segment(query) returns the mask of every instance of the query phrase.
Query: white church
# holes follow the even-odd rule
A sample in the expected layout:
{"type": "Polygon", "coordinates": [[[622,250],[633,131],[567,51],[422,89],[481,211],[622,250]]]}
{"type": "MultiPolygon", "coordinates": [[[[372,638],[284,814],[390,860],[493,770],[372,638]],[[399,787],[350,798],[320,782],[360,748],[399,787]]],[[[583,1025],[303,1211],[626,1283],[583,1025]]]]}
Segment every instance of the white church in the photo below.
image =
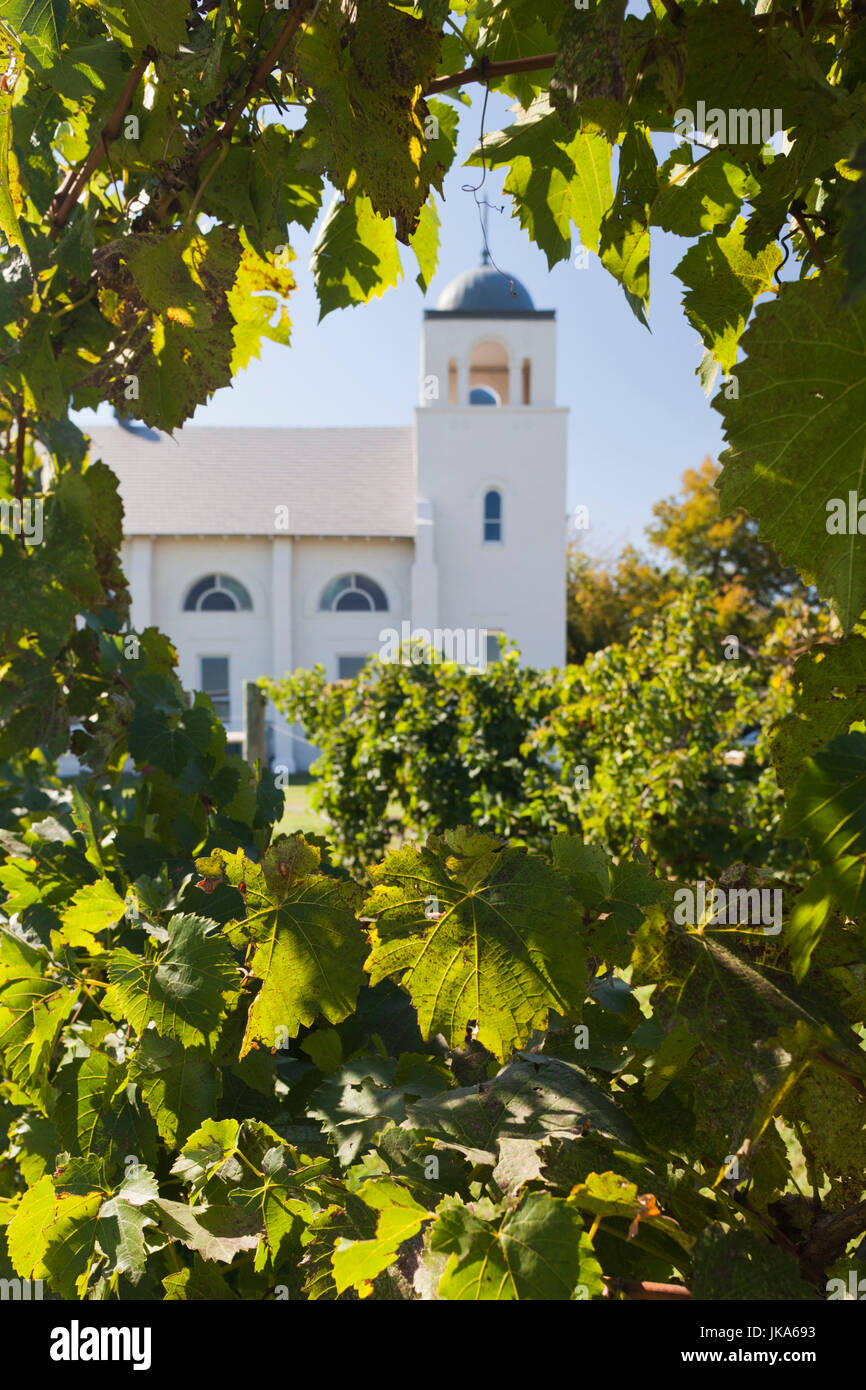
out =
{"type": "MultiPolygon", "coordinates": [[[[330,680],[352,677],[370,654],[384,655],[385,632],[456,630],[483,661],[496,658],[500,634],[517,643],[523,664],[544,668],[565,664],[566,410],[555,404],[555,311],[536,309],[525,287],[486,263],[457,277],[424,315],[419,403],[411,426],[403,428],[185,428],[174,439],[133,424],[93,427],[91,457],[103,458],[118,476],[125,510],[124,566],[132,591],[134,629],[156,625],[170,636],[179,653],[179,674],[185,688],[208,691],[231,737],[242,730],[242,682],[323,664],[330,680]]],[[[316,753],[296,729],[268,708],[269,755],[291,771],[305,769],[316,753]]]]}

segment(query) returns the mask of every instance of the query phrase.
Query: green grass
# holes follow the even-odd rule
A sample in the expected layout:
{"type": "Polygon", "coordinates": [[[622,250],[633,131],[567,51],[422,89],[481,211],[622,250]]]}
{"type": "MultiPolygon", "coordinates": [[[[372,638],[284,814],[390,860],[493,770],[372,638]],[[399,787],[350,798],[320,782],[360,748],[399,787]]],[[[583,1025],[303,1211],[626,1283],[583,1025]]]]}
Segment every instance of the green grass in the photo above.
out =
{"type": "MultiPolygon", "coordinates": [[[[310,808],[309,797],[314,780],[309,773],[291,773],[289,787],[284,789],[285,805],[283,817],[274,828],[274,834],[290,834],[297,831],[312,832],[331,838],[329,823],[310,808]]],[[[400,818],[401,810],[397,803],[389,803],[388,812],[389,817],[400,818]]],[[[399,835],[392,835],[388,850],[394,850],[400,847],[402,840],[399,835]]]]}
{"type": "Polygon", "coordinates": [[[310,808],[309,801],[312,779],[308,773],[292,773],[289,786],[285,788],[285,810],[282,818],[274,832],[290,834],[296,831],[307,831],[325,835],[328,831],[328,823],[310,808]]]}

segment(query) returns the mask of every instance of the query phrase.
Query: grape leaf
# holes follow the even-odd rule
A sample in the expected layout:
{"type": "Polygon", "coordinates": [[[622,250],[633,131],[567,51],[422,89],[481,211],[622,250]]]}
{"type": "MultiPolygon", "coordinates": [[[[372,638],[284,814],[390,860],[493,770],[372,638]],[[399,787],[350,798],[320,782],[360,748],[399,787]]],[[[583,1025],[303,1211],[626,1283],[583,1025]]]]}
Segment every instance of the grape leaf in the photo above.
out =
{"type": "Polygon", "coordinates": [[[173,54],[186,37],[186,22],[189,12],[188,0],[99,0],[99,7],[115,34],[137,53],[152,44],[164,54],[173,54]]]}
{"type": "Polygon", "coordinates": [[[374,296],[380,296],[402,276],[402,270],[393,225],[374,211],[369,198],[361,195],[345,200],[336,194],[311,252],[311,267],[320,304],[319,322],[332,310],[367,302],[374,296]]]}
{"type": "Polygon", "coordinates": [[[819,277],[785,284],[774,302],[760,305],[741,342],[748,359],[738,365],[739,398],[716,397],[713,405],[724,417],[728,448],[722,456],[723,467],[718,486],[723,512],[742,507],[759,520],[761,538],[771,541],[783,564],[794,564],[807,582],[815,582],[822,597],[833,601],[844,626],[849,627],[866,608],[866,568],[861,561],[862,537],[856,533],[836,534],[829,531],[828,503],[841,498],[847,507],[849,490],[856,494],[862,483],[862,462],[866,432],[866,309],[862,303],[848,309],[841,307],[841,278],[828,271],[819,277]]]}
{"type": "Polygon", "coordinates": [[[773,240],[757,253],[747,248],[744,219],[740,216],[724,236],[713,234],[702,237],[691,247],[674,271],[687,287],[683,302],[687,317],[700,334],[705,345],[727,374],[736,362],[739,342],[756,298],[773,287],[773,273],[782,259],[781,249],[773,240]]]}
{"type": "Polygon", "coordinates": [[[426,292],[435,274],[439,256],[440,236],[440,220],[437,208],[431,199],[421,209],[418,226],[409,240],[418,262],[419,270],[416,280],[422,292],[426,292]]]}
{"type": "Polygon", "coordinates": [[[804,756],[816,753],[834,735],[847,733],[855,722],[866,721],[866,639],[856,634],[852,634],[838,642],[814,646],[797,660],[792,677],[796,698],[792,713],[777,723],[771,751],[779,782],[787,790],[793,786],[802,768],[804,756]]]}
{"type": "Polygon", "coordinates": [[[154,960],[136,955],[124,948],[112,951],[108,963],[108,974],[111,985],[105,996],[104,1007],[112,1017],[127,1020],[140,1036],[152,1021],[159,1034],[190,1046],[204,1041],[218,1022],[228,996],[238,981],[237,968],[228,945],[214,922],[192,915],[174,915],[168,923],[169,942],[154,960]]]}
{"type": "Polygon", "coordinates": [[[336,26],[314,21],[308,25],[296,59],[296,71],[301,81],[312,88],[317,106],[326,116],[333,157],[330,169],[336,186],[369,197],[373,209],[384,217],[395,217],[399,241],[408,242],[427,197],[434,170],[426,157],[423,117],[427,113],[418,100],[436,73],[441,43],[439,34],[425,23],[395,10],[386,0],[369,0],[357,10],[355,22],[342,35],[336,26]]]}
{"type": "Polygon", "coordinates": [[[57,1195],[51,1177],[47,1175],[25,1193],[7,1229],[7,1241],[10,1259],[19,1276],[47,1280],[52,1291],[67,1299],[80,1297],[78,1282],[87,1270],[95,1248],[99,1223],[99,1213],[105,1196],[102,1191],[57,1195]]]}
{"type": "Polygon", "coordinates": [[[809,880],[795,901],[788,924],[787,937],[793,975],[796,981],[802,980],[809,969],[812,957],[831,918],[835,901],[832,876],[824,871],[818,871],[809,880]]]}
{"type": "Polygon", "coordinates": [[[212,1206],[202,1203],[193,1208],[183,1203],[161,1199],[150,1203],[147,1209],[165,1233],[185,1246],[198,1252],[204,1260],[230,1262],[242,1251],[255,1249],[262,1234],[261,1219],[253,1213],[230,1206],[212,1206]]]}
{"type": "Polygon", "coordinates": [[[47,1066],[58,1034],[77,1003],[77,995],[56,980],[43,978],[41,971],[32,964],[24,964],[12,967],[5,963],[5,970],[15,971],[14,977],[0,986],[0,1046],[3,1054],[5,1071],[34,1102],[44,1109],[43,1089],[47,1084],[47,1066]]]}
{"type": "Polygon", "coordinates": [[[866,760],[866,733],[853,732],[831,739],[823,749],[804,761],[803,769],[790,797],[780,827],[780,834],[806,837],[824,871],[823,882],[831,884],[845,911],[853,917],[866,911],[866,760]]]}
{"type": "Polygon", "coordinates": [[[281,301],[295,289],[295,280],[287,264],[288,250],[281,252],[279,258],[273,262],[260,256],[242,235],[243,250],[234,286],[228,293],[228,304],[234,320],[233,334],[234,350],[231,367],[233,375],[247,367],[252,359],[259,357],[263,337],[288,346],[290,339],[290,321],[281,301]]]}
{"type": "Polygon", "coordinates": [[[641,1140],[627,1115],[575,1064],[545,1053],[522,1054],[507,1065],[488,1086],[460,1088],[407,1106],[407,1123],[446,1147],[458,1150],[472,1163],[493,1165],[501,1155],[498,1147],[502,1140],[542,1140],[552,1135],[576,1136],[588,1126],[595,1133],[612,1136],[636,1150],[641,1148],[641,1140]]]}
{"type": "Polygon", "coordinates": [[[814,1289],[802,1281],[796,1264],[774,1244],[751,1231],[741,1227],[729,1230],[711,1225],[700,1235],[694,1250],[694,1275],[692,1283],[692,1297],[698,1299],[733,1301],[812,1301],[818,1297],[814,1289]]]}
{"type": "Polygon", "coordinates": [[[665,883],[655,878],[647,866],[638,860],[622,860],[616,865],[597,844],[585,844],[578,835],[555,835],[551,842],[551,856],[554,864],[567,878],[581,904],[598,919],[585,931],[587,947],[615,965],[627,966],[631,955],[631,934],[642,922],[645,908],[664,899],[670,891],[665,883]]]}
{"type": "Polygon", "coordinates": [[[236,1300],[238,1296],[213,1266],[204,1262],[196,1252],[193,1264],[177,1272],[166,1276],[162,1281],[166,1301],[225,1301],[236,1300]]]}
{"type": "Polygon", "coordinates": [[[366,950],[364,936],[352,910],[359,894],[353,885],[310,872],[319,855],[299,838],[277,841],[260,865],[220,850],[209,861],[197,861],[201,871],[227,877],[234,885],[242,879],[248,916],[242,927],[256,944],[249,968],[263,983],[252,1004],[240,1053],[241,1059],[260,1042],[273,1049],[280,1044],[280,1030],[287,1030],[286,1037],[294,1037],[302,1025],[310,1026],[320,1014],[334,1024],[352,1012],[363,977],[361,968],[366,950]]]}
{"type": "Polygon", "coordinates": [[[695,236],[731,225],[743,201],[757,193],[759,185],[750,173],[741,167],[732,151],[721,145],[695,159],[695,152],[688,143],[676,147],[659,171],[660,189],[653,206],[652,223],[681,236],[695,236]]]}
{"type": "Polygon", "coordinates": [[[534,1028],[545,1026],[550,1009],[579,1011],[586,990],[585,957],[575,924],[574,905],[564,881],[540,857],[517,848],[502,848],[490,837],[453,834],[439,840],[432,836],[425,848],[402,848],[370,872],[377,886],[363,911],[375,921],[372,951],[366,966],[373,984],[395,975],[411,994],[425,1038],[441,1031],[453,1047],[463,1044],[470,1023],[477,1023],[479,1041],[501,1059],[526,1041],[534,1028]],[[425,915],[429,900],[437,899],[439,916],[434,920],[425,915]]]}
{"type": "Polygon", "coordinates": [[[48,66],[59,53],[64,29],[69,12],[69,0],[4,0],[2,19],[15,33],[25,47],[31,48],[42,63],[48,66]]]}
{"type": "Polygon", "coordinates": [[[703,1044],[679,1058],[678,1082],[690,1081],[692,1102],[708,1162],[721,1162],[726,1154],[735,1153],[762,1109],[765,1098],[784,1085],[799,1062],[780,1037],[798,1027],[804,1041],[799,1050],[830,1048],[858,1075],[866,1070],[856,1037],[834,1011],[827,1014],[818,1000],[801,1001],[790,987],[783,988],[768,970],[762,970],[721,942],[717,932],[684,928],[666,922],[660,909],[653,908],[636,935],[632,971],[632,986],[655,985],[652,1000],[655,1017],[666,1031],[680,1023],[703,1044]]]}
{"type": "Polygon", "coordinates": [[[650,272],[650,219],[657,186],[657,166],[648,130],[644,124],[636,122],[629,127],[621,147],[616,197],[602,220],[599,252],[602,263],[622,285],[628,303],[638,320],[648,327],[645,311],[649,302],[650,272]]]}
{"type": "Polygon", "coordinates": [[[76,891],[62,915],[63,928],[57,935],[59,940],[73,947],[81,947],[91,954],[97,954],[102,946],[94,939],[99,932],[121,920],[125,912],[125,904],[107,879],[101,879],[76,891]]]}
{"type": "Polygon", "coordinates": [[[204,1050],[183,1045],[147,1027],[141,1038],[141,1046],[135,1055],[129,1077],[138,1082],[143,1099],[154,1119],[161,1138],[173,1148],[181,1147],[190,1135],[215,1110],[219,1087],[218,1073],[204,1050]]]}
{"type": "Polygon", "coordinates": [[[233,1119],[207,1119],[188,1137],[170,1171],[184,1182],[190,1183],[194,1190],[200,1189],[209,1178],[231,1160],[237,1148],[240,1130],[240,1122],[233,1119]]]}
{"type": "Polygon", "coordinates": [[[137,1096],[127,1088],[125,1069],[112,1061],[105,1053],[93,1050],[86,1057],[67,1060],[57,1073],[55,1080],[59,1093],[54,1111],[54,1118],[59,1136],[68,1152],[97,1156],[108,1166],[121,1164],[129,1153],[136,1153],[155,1161],[156,1136],[151,1116],[140,1107],[137,1096]]]}
{"type": "Polygon", "coordinates": [[[404,1093],[394,1085],[395,1064],[392,1059],[361,1058],[345,1064],[315,1090],[307,1106],[307,1114],[320,1120],[335,1146],[340,1163],[345,1167],[357,1159],[373,1142],[378,1132],[393,1122],[400,1123],[406,1116],[404,1093]]]}
{"type": "Polygon", "coordinates": [[[543,104],[538,114],[485,138],[484,143],[468,157],[466,164],[490,167],[511,166],[502,189],[512,197],[514,216],[546,254],[549,267],[571,256],[571,225],[578,227],[583,245],[594,252],[598,250],[601,223],[613,200],[610,169],[611,151],[607,137],[594,131],[579,131],[567,139],[558,115],[543,104]]]}
{"type": "Polygon", "coordinates": [[[407,1190],[391,1180],[379,1180],[361,1184],[356,1196],[378,1213],[375,1236],[368,1241],[340,1242],[331,1257],[335,1285],[338,1295],[350,1287],[361,1290],[394,1262],[400,1245],[418,1233],[425,1221],[431,1219],[433,1214],[417,1203],[407,1190]]]}
{"type": "Polygon", "coordinates": [[[585,1287],[584,1297],[602,1296],[603,1288],[601,1270],[577,1209],[566,1200],[535,1192],[526,1196],[518,1207],[498,1220],[485,1221],[461,1204],[441,1209],[430,1237],[431,1250],[450,1256],[439,1285],[439,1294],[443,1299],[466,1301],[508,1301],[518,1299],[571,1301],[579,1284],[585,1287]]]}
{"type": "MultiPolygon", "coordinates": [[[[0,90],[0,227],[10,247],[19,247],[27,254],[19,219],[25,211],[26,201],[20,181],[17,159],[13,148],[12,95],[4,86],[0,90]]],[[[0,33],[0,59],[6,64],[13,50],[7,40],[0,33]]]]}
{"type": "Polygon", "coordinates": [[[109,1266],[112,1272],[126,1275],[133,1284],[137,1284],[145,1273],[148,1251],[146,1246],[145,1229],[154,1224],[153,1218],[118,1194],[100,1207],[97,1237],[100,1248],[109,1260],[109,1266]]]}

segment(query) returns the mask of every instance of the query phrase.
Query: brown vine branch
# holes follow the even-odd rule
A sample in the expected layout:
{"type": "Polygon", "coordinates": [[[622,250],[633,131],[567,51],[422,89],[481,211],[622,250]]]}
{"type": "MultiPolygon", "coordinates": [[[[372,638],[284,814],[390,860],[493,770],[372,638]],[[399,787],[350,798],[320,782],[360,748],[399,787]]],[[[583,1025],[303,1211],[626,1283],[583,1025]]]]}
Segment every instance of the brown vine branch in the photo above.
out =
{"type": "MultiPolygon", "coordinates": [[[[276,66],[284,50],[309,14],[318,6],[319,0],[299,0],[274,42],[257,65],[244,91],[231,108],[222,124],[201,146],[190,151],[184,169],[184,176],[188,180],[211,154],[228,140],[250,100],[276,66]]],[[[160,221],[177,196],[178,188],[164,185],[161,196],[155,195],[152,202],[137,219],[136,226],[141,227],[160,221]]]]}
{"type": "Polygon", "coordinates": [[[737,1190],[732,1193],[733,1200],[739,1207],[746,1211],[763,1226],[771,1240],[791,1258],[795,1261],[799,1260],[800,1252],[790,1239],[777,1227],[771,1219],[753,1206],[743,1191],[737,1190]]]}
{"type": "Polygon", "coordinates": [[[828,1213],[818,1216],[811,1227],[807,1240],[800,1253],[801,1268],[805,1276],[817,1281],[823,1280],[826,1269],[840,1258],[849,1242],[866,1230],[866,1201],[844,1211],[828,1213]]]}
{"type": "Polygon", "coordinates": [[[287,45],[297,32],[307,15],[314,7],[318,0],[299,0],[271,47],[258,64],[243,94],[234,104],[220,128],[196,155],[196,162],[199,166],[231,133],[252,96],[274,69],[287,45]]]}
{"type": "MultiPolygon", "coordinates": [[[[428,95],[474,82],[489,82],[515,73],[553,67],[558,55],[554,52],[507,61],[495,62],[484,59],[471,67],[435,80],[424,94],[428,95]]],[[[682,27],[685,22],[685,12],[676,0],[660,0],[676,27],[682,27]]],[[[752,16],[752,23],[757,29],[798,17],[774,13],[769,15],[752,16]]],[[[808,18],[818,26],[837,26],[845,22],[836,14],[808,18]]]]}
{"type": "Polygon", "coordinates": [[[678,28],[683,26],[685,18],[685,13],[677,0],[661,0],[662,3],[669,17],[678,28]]]}
{"type": "Polygon", "coordinates": [[[150,57],[146,52],[135,64],[129,75],[116,105],[108,121],[84,163],[77,172],[71,173],[53,199],[49,211],[49,217],[53,225],[52,236],[56,237],[67,221],[89,179],[107,153],[109,144],[117,138],[123,120],[133,99],[139,83],[150,61],[150,57]]]}
{"type": "Polygon", "coordinates": [[[798,210],[791,208],[790,214],[806,240],[814,260],[821,270],[826,270],[826,263],[822,254],[819,250],[813,234],[807,223],[798,210]]]}
{"type": "Polygon", "coordinates": [[[494,62],[484,59],[479,63],[461,71],[435,80],[430,84],[425,95],[431,95],[444,90],[474,82],[490,82],[502,77],[517,73],[552,67],[558,58],[555,52],[506,61],[494,62]]]}
{"type": "Polygon", "coordinates": [[[19,409],[16,419],[17,423],[16,446],[13,485],[13,497],[19,501],[23,499],[24,483],[24,460],[26,436],[26,416],[23,409],[19,409]]]}
{"type": "Polygon", "coordinates": [[[841,1063],[828,1053],[821,1051],[816,1054],[816,1060],[843,1077],[857,1090],[860,1095],[866,1097],[866,1084],[863,1079],[850,1071],[841,1063]]]}

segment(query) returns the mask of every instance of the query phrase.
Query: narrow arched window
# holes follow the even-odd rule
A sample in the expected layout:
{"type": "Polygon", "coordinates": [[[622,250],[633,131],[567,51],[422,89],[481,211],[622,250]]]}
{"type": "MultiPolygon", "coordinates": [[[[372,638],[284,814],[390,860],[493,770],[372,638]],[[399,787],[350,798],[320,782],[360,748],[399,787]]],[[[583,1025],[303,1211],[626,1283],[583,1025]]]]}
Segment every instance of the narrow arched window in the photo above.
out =
{"type": "Polygon", "coordinates": [[[503,509],[501,493],[496,489],[490,489],[485,494],[483,512],[483,537],[485,542],[502,542],[502,515],[503,509]]]}
{"type": "Polygon", "coordinates": [[[320,610],[333,611],[387,611],[388,607],[386,595],[380,586],[368,577],[361,574],[354,573],[341,576],[330,583],[323,592],[319,606],[320,610]]]}
{"type": "Polygon", "coordinates": [[[211,574],[201,579],[188,590],[184,602],[184,611],[252,611],[252,602],[249,593],[245,586],[232,577],[221,574],[211,574]]]}
{"type": "Polygon", "coordinates": [[[488,339],[476,344],[471,353],[469,365],[469,383],[470,393],[476,388],[484,388],[493,393],[494,400],[488,403],[503,404],[519,404],[510,400],[510,384],[509,353],[503,343],[488,339]]]}

